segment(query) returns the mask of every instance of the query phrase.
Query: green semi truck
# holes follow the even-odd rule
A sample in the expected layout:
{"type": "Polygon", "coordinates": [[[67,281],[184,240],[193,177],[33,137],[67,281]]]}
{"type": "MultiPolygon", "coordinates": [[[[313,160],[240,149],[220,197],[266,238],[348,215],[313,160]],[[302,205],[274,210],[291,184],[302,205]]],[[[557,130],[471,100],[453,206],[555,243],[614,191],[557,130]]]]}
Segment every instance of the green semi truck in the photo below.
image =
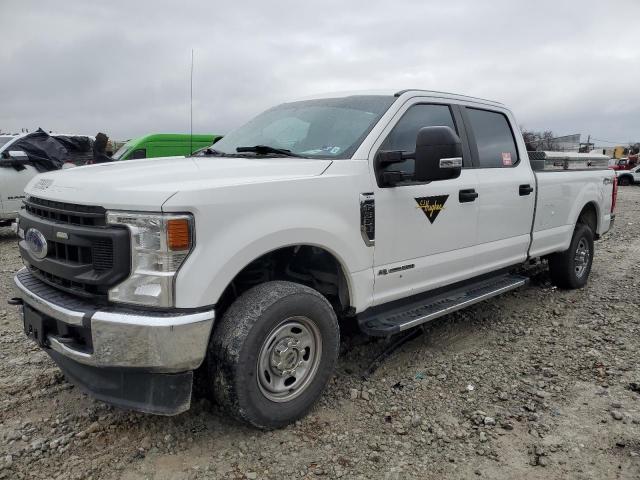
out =
{"type": "Polygon", "coordinates": [[[136,138],[131,139],[116,151],[112,158],[115,160],[127,160],[159,157],[180,156],[185,156],[203,148],[210,146],[221,138],[221,135],[209,134],[151,134],[136,138]]]}

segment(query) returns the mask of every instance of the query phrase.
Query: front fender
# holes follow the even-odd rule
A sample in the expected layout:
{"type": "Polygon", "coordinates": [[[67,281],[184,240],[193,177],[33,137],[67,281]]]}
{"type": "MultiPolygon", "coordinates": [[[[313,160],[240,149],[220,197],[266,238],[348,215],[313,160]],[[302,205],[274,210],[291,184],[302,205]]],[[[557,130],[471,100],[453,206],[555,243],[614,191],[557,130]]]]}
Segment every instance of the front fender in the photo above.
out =
{"type": "Polygon", "coordinates": [[[304,192],[304,186],[300,186],[300,194],[295,200],[277,195],[253,195],[249,197],[236,196],[236,201],[212,204],[195,212],[196,218],[196,246],[180,270],[176,282],[176,306],[187,308],[215,304],[234,277],[247,265],[264,254],[287,246],[302,245],[318,246],[333,254],[340,264],[349,284],[350,294],[354,295],[354,285],[353,274],[372,268],[373,260],[373,249],[364,244],[359,230],[360,215],[358,198],[351,199],[350,194],[329,196],[321,189],[309,188],[304,192]],[[253,198],[264,198],[262,204],[255,206],[253,198]]]}
{"type": "Polygon", "coordinates": [[[310,228],[297,228],[278,231],[258,238],[245,245],[236,245],[235,252],[229,257],[216,255],[215,249],[206,249],[181,269],[177,282],[176,296],[181,306],[215,304],[229,284],[242,269],[261,256],[281,248],[298,245],[306,245],[319,247],[331,253],[338,261],[347,280],[351,297],[354,289],[351,273],[354,266],[347,261],[349,248],[340,240],[322,230],[310,228]],[[191,278],[198,278],[202,280],[197,286],[192,283],[191,278]]]}

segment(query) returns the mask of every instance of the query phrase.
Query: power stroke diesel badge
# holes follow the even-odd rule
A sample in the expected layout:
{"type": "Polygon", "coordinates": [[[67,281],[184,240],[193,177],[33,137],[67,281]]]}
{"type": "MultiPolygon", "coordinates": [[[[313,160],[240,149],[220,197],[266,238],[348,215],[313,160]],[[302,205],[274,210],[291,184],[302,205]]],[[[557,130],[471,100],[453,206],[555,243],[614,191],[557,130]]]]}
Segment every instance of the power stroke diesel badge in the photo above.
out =
{"type": "Polygon", "coordinates": [[[48,246],[47,241],[42,233],[38,230],[34,228],[29,228],[25,234],[25,241],[29,250],[34,257],[38,259],[44,259],[47,255],[48,250],[48,246]]]}
{"type": "Polygon", "coordinates": [[[433,224],[440,212],[444,209],[444,205],[448,199],[449,195],[438,195],[440,196],[419,197],[415,199],[418,205],[417,208],[420,208],[426,216],[432,225],[433,224]]]}

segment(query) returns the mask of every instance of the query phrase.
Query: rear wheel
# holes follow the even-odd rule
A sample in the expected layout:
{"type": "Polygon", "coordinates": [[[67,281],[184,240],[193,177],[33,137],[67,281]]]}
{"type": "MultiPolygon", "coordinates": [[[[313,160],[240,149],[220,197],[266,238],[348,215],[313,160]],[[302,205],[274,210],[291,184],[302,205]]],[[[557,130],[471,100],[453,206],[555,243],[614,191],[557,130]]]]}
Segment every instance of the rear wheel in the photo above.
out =
{"type": "Polygon", "coordinates": [[[627,186],[631,184],[631,179],[626,175],[622,175],[624,176],[620,176],[618,180],[619,185],[623,186],[627,186]]]}
{"type": "Polygon", "coordinates": [[[211,340],[208,355],[208,381],[212,383],[214,398],[232,415],[259,428],[279,428],[304,416],[318,399],[332,374],[337,360],[339,348],[339,329],[335,312],[327,300],[315,290],[292,282],[274,281],[259,285],[247,291],[234,302],[224,315],[211,340]]]}
{"type": "Polygon", "coordinates": [[[586,283],[592,266],[594,247],[594,234],[590,227],[585,224],[578,223],[574,231],[569,249],[564,252],[553,254],[549,259],[549,269],[552,282],[557,286],[563,288],[574,289],[583,287],[586,283]]]}

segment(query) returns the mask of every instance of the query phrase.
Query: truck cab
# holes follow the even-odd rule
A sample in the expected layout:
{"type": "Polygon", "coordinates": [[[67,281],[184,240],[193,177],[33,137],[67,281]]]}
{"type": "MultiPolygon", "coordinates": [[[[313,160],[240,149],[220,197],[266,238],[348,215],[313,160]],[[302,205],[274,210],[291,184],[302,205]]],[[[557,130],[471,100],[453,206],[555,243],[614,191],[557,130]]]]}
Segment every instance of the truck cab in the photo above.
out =
{"type": "Polygon", "coordinates": [[[26,333],[35,339],[72,381],[101,400],[150,413],[175,414],[188,409],[195,376],[230,414],[260,428],[277,428],[300,418],[312,407],[330,378],[338,356],[340,337],[339,322],[353,322],[367,335],[387,337],[527,284],[520,267],[537,258],[548,264],[552,281],[561,288],[581,288],[588,280],[594,253],[594,242],[614,225],[615,173],[605,168],[545,170],[544,166],[533,168],[512,112],[499,102],[440,92],[405,90],[318,96],[274,106],[193,157],[110,163],[38,176],[26,188],[25,208],[19,216],[20,252],[27,266],[15,276],[16,302],[22,304],[26,333]]]}

